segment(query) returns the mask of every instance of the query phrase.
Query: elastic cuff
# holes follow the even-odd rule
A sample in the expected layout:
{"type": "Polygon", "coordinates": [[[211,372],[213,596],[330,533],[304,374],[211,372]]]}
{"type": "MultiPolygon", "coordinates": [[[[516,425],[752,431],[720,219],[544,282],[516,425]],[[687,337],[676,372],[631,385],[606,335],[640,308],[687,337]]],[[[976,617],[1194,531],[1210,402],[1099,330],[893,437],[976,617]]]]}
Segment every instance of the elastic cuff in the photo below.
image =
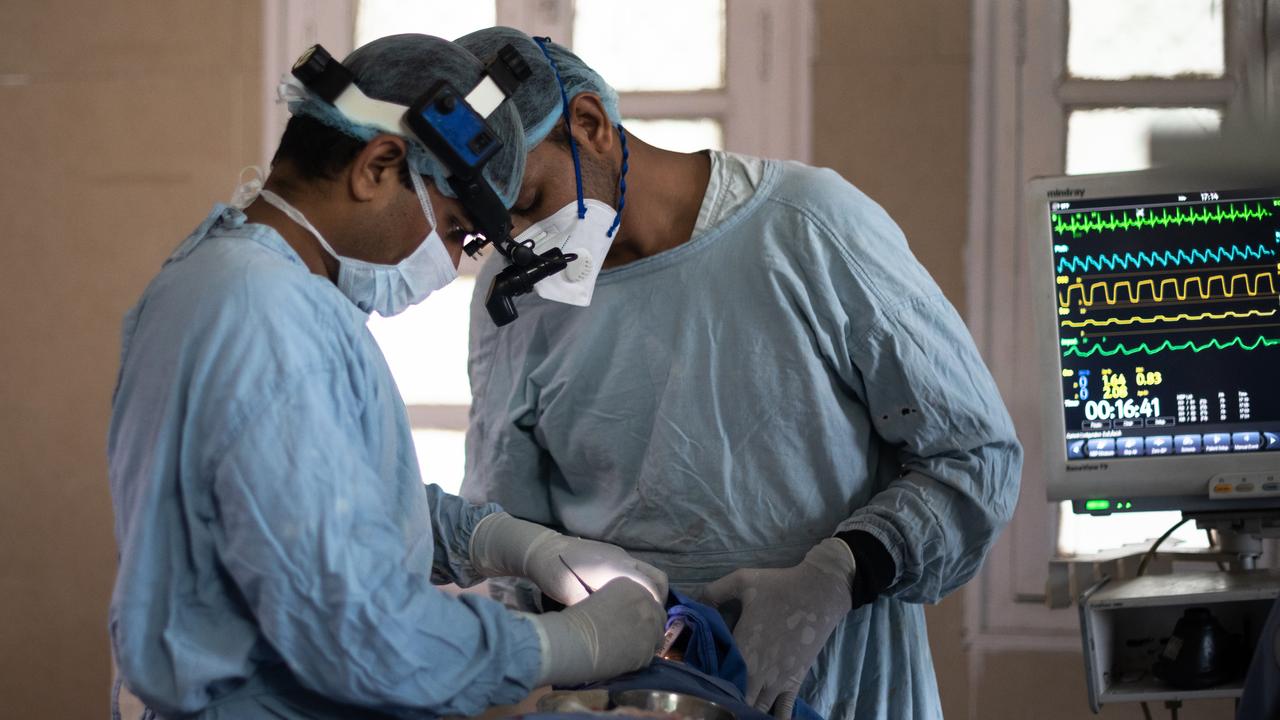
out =
{"type": "Polygon", "coordinates": [[[851,588],[852,607],[856,609],[873,601],[890,587],[897,575],[897,569],[892,557],[882,542],[868,532],[857,530],[838,533],[834,536],[847,544],[854,557],[857,569],[854,576],[851,588]]]}
{"type": "Polygon", "coordinates": [[[512,517],[504,511],[497,511],[489,514],[479,520],[474,527],[468,541],[468,555],[471,564],[478,574],[484,577],[492,577],[499,574],[498,569],[494,567],[486,556],[484,550],[488,548],[490,542],[488,536],[494,523],[501,522],[501,517],[512,517]]]}
{"type": "Polygon", "coordinates": [[[534,628],[539,644],[539,666],[537,684],[542,686],[550,671],[551,646],[547,631],[539,617],[532,614],[520,611],[514,611],[513,615],[528,622],[534,628]]]}

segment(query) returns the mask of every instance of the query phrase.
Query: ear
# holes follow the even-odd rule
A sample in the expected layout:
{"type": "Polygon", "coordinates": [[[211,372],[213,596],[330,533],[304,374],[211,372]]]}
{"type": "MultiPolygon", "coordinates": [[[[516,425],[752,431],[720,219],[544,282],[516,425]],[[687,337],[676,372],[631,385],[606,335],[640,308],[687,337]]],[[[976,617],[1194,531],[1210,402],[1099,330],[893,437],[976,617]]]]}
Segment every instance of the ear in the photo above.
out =
{"type": "Polygon", "coordinates": [[[353,199],[362,202],[372,201],[390,185],[400,186],[399,172],[407,156],[407,147],[404,138],[389,134],[380,134],[371,139],[357,155],[351,164],[348,179],[349,190],[353,199]]]}
{"type": "Polygon", "coordinates": [[[590,149],[600,156],[612,150],[615,141],[613,125],[598,95],[590,92],[578,93],[570,102],[569,111],[572,120],[571,127],[574,140],[580,145],[590,149]]]}

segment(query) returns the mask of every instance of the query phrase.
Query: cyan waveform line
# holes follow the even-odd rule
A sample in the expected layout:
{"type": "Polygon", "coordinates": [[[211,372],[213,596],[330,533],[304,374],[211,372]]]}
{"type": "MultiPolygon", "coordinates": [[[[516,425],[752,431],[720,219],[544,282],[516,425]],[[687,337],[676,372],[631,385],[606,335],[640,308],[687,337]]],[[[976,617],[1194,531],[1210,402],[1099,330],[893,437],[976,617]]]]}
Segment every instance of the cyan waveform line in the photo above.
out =
{"type": "Polygon", "coordinates": [[[1243,319],[1251,317],[1268,317],[1276,314],[1277,310],[1250,310],[1245,312],[1227,311],[1221,313],[1207,312],[1196,314],[1180,313],[1176,315],[1164,315],[1160,314],[1149,317],[1134,316],[1129,318],[1087,319],[1082,321],[1062,320],[1061,325],[1065,327],[1085,328],[1090,326],[1097,327],[1102,327],[1110,325],[1127,325],[1135,323],[1152,324],[1159,322],[1174,322],[1182,320],[1193,321],[1208,319],[1229,319],[1234,318],[1243,319]]]}
{"type": "Polygon", "coordinates": [[[1075,236],[1095,232],[1175,226],[1256,220],[1268,218],[1274,213],[1259,201],[1251,208],[1248,203],[1226,203],[1225,210],[1222,204],[1215,205],[1211,210],[1207,205],[1199,212],[1194,208],[1175,208],[1146,209],[1140,214],[1136,211],[1108,212],[1105,217],[1100,211],[1088,211],[1054,216],[1054,232],[1059,235],[1070,233],[1075,236]]]}
{"type": "Polygon", "coordinates": [[[1228,247],[1220,246],[1214,249],[1204,250],[1196,249],[1189,252],[1184,250],[1158,252],[1116,253],[1109,255],[1064,257],[1058,260],[1058,273],[1081,272],[1138,268],[1145,266],[1154,267],[1165,267],[1214,262],[1228,262],[1240,259],[1261,259],[1265,256],[1275,256],[1275,252],[1264,245],[1245,247],[1235,245],[1228,247]]]}
{"type": "Polygon", "coordinates": [[[1108,357],[1120,354],[1128,356],[1140,353],[1152,355],[1167,351],[1189,351],[1196,353],[1212,349],[1221,350],[1237,347],[1246,351],[1251,351],[1261,347],[1269,347],[1280,345],[1280,338],[1268,338],[1260,335],[1251,343],[1246,343],[1239,335],[1224,343],[1215,338],[1201,344],[1191,341],[1177,344],[1167,339],[1153,347],[1145,342],[1133,347],[1118,343],[1109,349],[1095,343],[1082,351],[1079,346],[1069,346],[1063,353],[1064,357],[1075,356],[1085,358],[1095,355],[1100,355],[1108,357]]]}

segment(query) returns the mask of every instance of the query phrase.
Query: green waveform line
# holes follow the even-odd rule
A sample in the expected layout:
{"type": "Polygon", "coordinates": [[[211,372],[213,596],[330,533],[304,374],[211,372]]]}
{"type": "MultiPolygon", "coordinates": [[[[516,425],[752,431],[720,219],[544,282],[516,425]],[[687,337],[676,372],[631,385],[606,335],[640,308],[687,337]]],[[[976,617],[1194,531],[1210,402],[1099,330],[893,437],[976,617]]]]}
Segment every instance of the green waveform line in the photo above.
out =
{"type": "Polygon", "coordinates": [[[1191,341],[1176,343],[1166,340],[1153,347],[1144,342],[1132,348],[1118,342],[1113,348],[1105,348],[1100,345],[1092,345],[1086,350],[1080,350],[1078,346],[1070,346],[1063,353],[1064,357],[1075,356],[1086,358],[1096,354],[1108,357],[1120,354],[1128,356],[1140,353],[1152,355],[1165,351],[1191,351],[1196,354],[1209,349],[1224,350],[1235,346],[1246,351],[1251,351],[1261,347],[1271,347],[1280,344],[1280,338],[1267,338],[1260,335],[1251,344],[1247,344],[1241,337],[1237,336],[1224,343],[1215,338],[1202,344],[1191,341]]]}
{"type": "Polygon", "coordinates": [[[1100,271],[1104,269],[1111,270],[1158,266],[1162,267],[1175,266],[1186,264],[1233,261],[1237,259],[1262,259],[1264,255],[1274,256],[1275,252],[1263,245],[1251,246],[1242,246],[1234,245],[1229,247],[1220,246],[1214,249],[1204,250],[1195,249],[1188,252],[1184,250],[1158,252],[1118,253],[1107,255],[1063,257],[1059,259],[1057,272],[1060,274],[1074,272],[1086,272],[1092,269],[1100,271]]]}
{"type": "Polygon", "coordinates": [[[1195,208],[1166,208],[1148,210],[1140,216],[1134,211],[1109,212],[1105,217],[1098,211],[1081,212],[1054,216],[1054,232],[1059,235],[1070,233],[1074,236],[1095,232],[1160,227],[1257,220],[1272,216],[1273,212],[1258,201],[1251,209],[1248,203],[1226,203],[1226,210],[1221,203],[1210,209],[1207,205],[1198,212],[1195,208]]]}

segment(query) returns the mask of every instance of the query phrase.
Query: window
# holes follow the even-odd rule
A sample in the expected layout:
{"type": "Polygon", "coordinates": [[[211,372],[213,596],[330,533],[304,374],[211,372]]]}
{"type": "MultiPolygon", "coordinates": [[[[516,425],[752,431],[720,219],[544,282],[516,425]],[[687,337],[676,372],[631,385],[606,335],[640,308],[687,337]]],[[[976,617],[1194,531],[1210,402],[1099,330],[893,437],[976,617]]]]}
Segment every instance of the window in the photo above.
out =
{"type": "Polygon", "coordinates": [[[415,445],[424,482],[438,484],[445,490],[456,494],[460,490],[464,469],[464,443],[471,395],[467,372],[469,306],[475,283],[475,264],[469,263],[468,272],[421,303],[392,318],[372,315],[368,326],[384,353],[407,407],[415,445]]]}
{"type": "Polygon", "coordinates": [[[454,0],[359,0],[356,4],[355,29],[353,47],[358,47],[379,37],[403,33],[421,33],[451,39],[497,23],[495,2],[476,0],[461,2],[454,0]]]}
{"type": "MultiPolygon", "coordinates": [[[[1045,502],[1037,397],[1018,390],[1030,386],[1024,339],[1033,336],[1026,254],[1023,247],[1022,188],[1031,176],[1141,169],[1150,166],[1147,146],[1150,133],[1169,129],[1208,133],[1264,114],[1276,101],[1268,96],[1267,69],[1265,4],[1246,0],[1068,0],[975,0],[968,303],[968,322],[1003,392],[1027,450],[1020,503],[1013,521],[988,560],[982,582],[974,585],[966,608],[971,638],[976,645],[1074,648],[1078,645],[1073,612],[1051,612],[1042,607],[1047,561],[1055,552],[1084,553],[1157,537],[1179,517],[1150,514],[1119,519],[1075,516],[1045,502]]],[[[1192,545],[1205,545],[1204,534],[1187,525],[1174,538],[1192,545]]]]}
{"type": "MultiPolygon", "coordinates": [[[[1221,0],[1141,0],[1119,3],[1102,0],[1069,0],[1067,62],[1069,77],[1108,81],[1108,93],[1138,78],[1221,78],[1225,70],[1225,25],[1221,0]]],[[[1087,106],[1081,101],[1067,115],[1064,171],[1068,174],[1101,173],[1150,168],[1149,143],[1152,133],[1217,133],[1222,123],[1223,107],[1129,107],[1087,106]]],[[[1056,552],[1062,555],[1081,555],[1152,540],[1181,519],[1179,512],[1161,512],[1124,516],[1099,517],[1075,515],[1065,501],[1059,508],[1056,552]]],[[[1208,547],[1206,535],[1187,523],[1165,542],[1191,547],[1208,547]]],[[[1186,101],[1185,89],[1169,82],[1164,90],[1166,102],[1186,101]]]]}
{"type": "MultiPolygon", "coordinates": [[[[530,34],[548,36],[574,49],[619,91],[624,128],[647,142],[680,152],[711,148],[803,160],[808,156],[812,0],[782,4],[764,0],[655,0],[643,3],[619,3],[613,0],[467,0],[327,0],[265,0],[264,90],[274,97],[275,86],[294,60],[309,44],[320,42],[339,58],[358,45],[388,34],[418,32],[449,38],[496,24],[515,26],[530,34]]],[[[459,280],[394,319],[372,316],[369,328],[382,348],[406,402],[424,479],[457,493],[464,471],[464,441],[471,395],[466,371],[469,310],[478,264],[464,259],[459,280]]],[[[265,111],[263,145],[265,154],[274,148],[288,114],[272,102],[265,111]]]]}

